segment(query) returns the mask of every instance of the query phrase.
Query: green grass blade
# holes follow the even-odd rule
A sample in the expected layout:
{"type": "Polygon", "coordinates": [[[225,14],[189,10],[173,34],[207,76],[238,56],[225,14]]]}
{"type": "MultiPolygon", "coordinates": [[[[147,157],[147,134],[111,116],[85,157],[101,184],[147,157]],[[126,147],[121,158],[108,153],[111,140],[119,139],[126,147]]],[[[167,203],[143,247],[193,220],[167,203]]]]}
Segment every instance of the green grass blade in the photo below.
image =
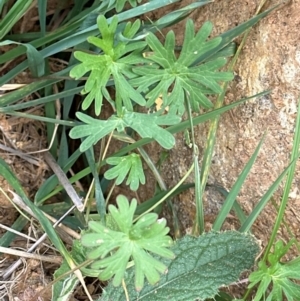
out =
{"type": "MultiPolygon", "coordinates": [[[[95,9],[95,7],[86,9],[76,16],[76,20],[74,20],[68,24],[60,27],[56,30],[49,33],[45,37],[40,37],[40,32],[39,34],[38,32],[39,38],[33,40],[31,37],[30,41],[32,45],[36,48],[42,47],[47,44],[50,44],[58,40],[60,40],[66,37],[71,36],[75,33],[84,21],[95,9]]],[[[4,63],[17,57],[25,53],[24,47],[20,46],[5,53],[0,56],[0,64],[4,63]]],[[[37,33],[25,33],[18,38],[23,39],[23,35],[25,37],[32,35],[36,35],[37,33]]],[[[17,35],[13,35],[13,37],[17,37],[17,35]]]]}
{"type": "MultiPolygon", "coordinates": [[[[30,70],[33,77],[40,77],[44,75],[45,64],[43,58],[38,50],[30,44],[22,44],[26,49],[26,53],[28,62],[28,66],[30,70]]],[[[17,44],[19,45],[22,43],[12,41],[10,40],[6,40],[2,42],[0,42],[0,46],[13,44],[17,44]]]]}
{"type": "MultiPolygon", "coordinates": [[[[74,96],[74,95],[79,93],[82,89],[82,87],[78,87],[76,88],[70,89],[59,93],[43,97],[37,99],[22,103],[14,104],[16,105],[11,105],[4,107],[0,107],[0,111],[1,113],[5,113],[7,112],[21,110],[32,107],[35,107],[39,105],[54,101],[54,100],[59,99],[70,96],[74,96]]],[[[13,102],[17,101],[18,94],[22,94],[21,93],[20,89],[16,91],[10,93],[18,92],[20,93],[16,93],[15,97],[11,97],[14,99],[13,102]]],[[[1,98],[3,98],[7,95],[5,95],[1,98]]],[[[23,97],[19,98],[22,99],[23,97]]],[[[66,118],[63,119],[67,119],[67,116],[66,118]]]]}
{"type": "MultiPolygon", "coordinates": [[[[36,48],[57,40],[59,40],[44,49],[43,48],[40,52],[43,58],[45,58],[57,53],[62,52],[81,43],[86,41],[89,36],[96,36],[100,33],[96,24],[85,29],[80,31],[75,31],[82,22],[79,22],[70,26],[66,26],[56,32],[57,33],[50,34],[44,38],[38,40],[31,43],[36,48]],[[67,36],[63,38],[62,36],[67,36]]],[[[119,22],[125,21],[134,17],[137,17],[146,13],[179,1],[180,0],[160,0],[158,1],[152,1],[118,14],[118,18],[119,22]]],[[[0,86],[6,83],[13,78],[19,73],[28,67],[28,61],[26,60],[1,77],[0,82],[0,86]]],[[[24,53],[24,49],[18,49],[9,51],[7,53],[0,56],[0,64],[12,59],[24,53]]],[[[111,17],[107,20],[109,24],[112,19],[111,17]]]]}
{"type": "Polygon", "coordinates": [[[29,44],[23,44],[26,48],[26,52],[28,63],[29,70],[31,71],[31,75],[36,78],[42,77],[44,75],[45,71],[45,63],[43,58],[40,53],[36,48],[29,44]]]}
{"type": "MultiPolygon", "coordinates": [[[[5,247],[9,247],[12,241],[15,239],[16,235],[16,234],[9,231],[8,231],[0,237],[0,246],[5,247]]],[[[27,220],[23,215],[20,215],[13,224],[13,225],[10,226],[11,229],[21,232],[22,230],[28,222],[28,218],[27,220]]]]}
{"type": "MultiPolygon", "coordinates": [[[[237,201],[235,200],[233,205],[233,209],[241,224],[242,226],[245,221],[246,221],[247,217],[244,212],[243,210],[237,201]]],[[[225,199],[227,198],[229,193],[224,187],[217,185],[212,184],[211,186],[209,183],[208,187],[211,187],[215,189],[221,194],[225,197],[225,199]]]]}
{"type": "MultiPolygon", "coordinates": [[[[51,148],[49,151],[50,151],[55,158],[56,158],[58,146],[58,138],[55,132],[55,124],[50,122],[48,122],[47,124],[46,122],[46,127],[47,135],[46,133],[47,139],[47,144],[49,147],[51,144],[51,148]],[[52,142],[52,146],[51,143],[52,138],[53,140],[53,134],[54,135],[54,139],[52,142]]],[[[57,112],[56,111],[55,103],[54,101],[52,102],[48,102],[44,105],[44,109],[46,118],[52,118],[50,119],[56,120],[56,116],[57,112]]],[[[50,96],[52,93],[52,87],[48,86],[49,87],[44,88],[44,95],[50,96]]]]}
{"type": "MultiPolygon", "coordinates": [[[[46,48],[44,52],[40,52],[45,56],[49,56],[64,50],[67,48],[73,47],[81,43],[86,41],[89,36],[99,36],[99,30],[96,23],[95,25],[89,27],[59,41],[53,44],[46,48]]],[[[152,1],[131,9],[123,12],[117,15],[118,17],[118,22],[120,23],[129,19],[142,15],[146,12],[149,12],[179,1],[180,0],[162,0],[158,1],[152,1]]],[[[112,21],[112,17],[107,19],[108,25],[112,21]]]]}
{"type": "Polygon", "coordinates": [[[287,179],[285,185],[281,202],[279,210],[272,233],[267,246],[266,250],[264,254],[263,260],[266,260],[269,253],[274,242],[279,228],[282,220],[284,216],[285,211],[289,196],[290,191],[294,177],[296,166],[297,160],[299,156],[300,136],[300,99],[299,99],[297,115],[295,127],[294,139],[293,140],[293,145],[290,162],[292,164],[288,172],[287,179]]]}
{"type": "MultiPolygon", "coordinates": [[[[210,56],[205,61],[205,62],[214,60],[218,58],[223,57],[227,58],[233,56],[236,52],[237,46],[236,48],[236,43],[232,42],[231,42],[219,51],[216,53],[210,56]]],[[[193,63],[193,66],[198,65],[202,60],[201,58],[197,60],[193,63]]]]}
{"type": "MultiPolygon", "coordinates": [[[[34,40],[38,39],[42,37],[41,32],[27,32],[29,33],[24,33],[20,34],[16,33],[17,34],[10,34],[6,36],[7,39],[13,41],[26,43],[24,42],[30,42],[34,40]]],[[[21,46],[19,47],[23,49],[23,47],[21,46]]]]}
{"type": "Polygon", "coordinates": [[[38,207],[37,207],[28,199],[26,194],[22,188],[19,182],[8,166],[4,160],[0,158],[0,173],[8,182],[16,192],[22,199],[27,206],[31,209],[42,226],[45,232],[47,233],[48,237],[54,245],[60,252],[64,257],[68,258],[70,257],[64,245],[56,233],[54,229],[49,221],[38,207]]]}
{"type": "Polygon", "coordinates": [[[6,94],[0,98],[0,107],[14,103],[27,96],[32,94],[32,93],[48,86],[56,83],[62,81],[62,79],[58,77],[68,74],[72,67],[69,67],[52,75],[53,78],[49,79],[43,79],[35,81],[19,89],[6,94]]]}
{"type": "MultiPolygon", "coordinates": [[[[215,145],[216,135],[220,115],[213,117],[211,123],[209,130],[208,136],[206,142],[203,158],[202,164],[201,177],[201,186],[203,190],[205,186],[206,186],[211,164],[213,154],[213,150],[215,145]]],[[[218,97],[218,101],[219,99],[223,99],[223,95],[225,95],[225,91],[223,91],[223,93],[218,97]]]]}
{"type": "Polygon", "coordinates": [[[196,211],[196,215],[193,228],[193,234],[200,234],[200,235],[205,231],[204,218],[204,213],[202,193],[201,184],[200,171],[198,159],[198,156],[194,156],[194,164],[195,168],[194,172],[195,178],[195,197],[196,211]]]}
{"type": "Polygon", "coordinates": [[[52,124],[58,124],[62,125],[71,126],[72,127],[76,125],[76,123],[71,121],[59,120],[54,118],[50,118],[41,116],[34,115],[20,112],[16,112],[12,111],[13,112],[6,112],[8,116],[9,115],[14,116],[31,119],[33,120],[37,120],[45,122],[48,122],[52,124]]]}
{"type": "MultiPolygon", "coordinates": [[[[81,18],[80,14],[84,11],[84,5],[85,5],[87,1],[80,0],[76,0],[72,2],[74,2],[74,5],[66,18],[65,17],[64,23],[68,22],[68,20],[70,20],[75,17],[81,18]]],[[[91,10],[95,9],[93,8],[95,7],[91,7],[91,10]]]]}
{"type": "Polygon", "coordinates": [[[205,230],[204,226],[204,218],[203,199],[203,195],[201,187],[201,183],[200,172],[198,157],[199,151],[195,141],[194,127],[193,124],[192,112],[190,102],[190,98],[188,93],[186,93],[185,96],[185,102],[186,110],[188,114],[188,121],[190,125],[192,142],[194,165],[195,188],[195,194],[196,214],[195,219],[193,222],[193,235],[197,236],[201,235],[204,231],[205,230]]]}
{"type": "Polygon", "coordinates": [[[258,155],[259,151],[260,150],[265,137],[265,135],[264,135],[254,152],[236,181],[226,199],[217,217],[216,218],[212,228],[216,231],[220,231],[223,224],[228,214],[232,208],[235,200],[243,184],[253,165],[258,155]]]}
{"type": "Polygon", "coordinates": [[[98,170],[97,169],[97,165],[95,161],[94,152],[92,148],[89,148],[85,153],[85,155],[87,159],[89,165],[94,179],[94,188],[96,205],[98,213],[102,222],[105,222],[106,209],[105,198],[104,198],[99,178],[98,170]]]}
{"type": "Polygon", "coordinates": [[[47,3],[49,1],[45,0],[38,0],[38,8],[39,20],[41,31],[41,36],[45,36],[46,34],[46,21],[47,3]]]}
{"type": "MultiPolygon", "coordinates": [[[[69,115],[75,94],[80,92],[78,91],[80,91],[82,87],[77,87],[78,83],[79,82],[67,80],[64,85],[64,89],[65,90],[62,92],[66,94],[62,96],[57,95],[61,101],[61,103],[63,107],[62,114],[62,118],[63,120],[67,120],[69,119],[69,115]]],[[[61,129],[61,136],[59,152],[58,161],[61,167],[66,162],[67,162],[69,155],[69,146],[68,127],[64,126],[61,129]]]]}
{"type": "Polygon", "coordinates": [[[287,173],[295,162],[291,162],[288,167],[284,169],[284,170],[277,178],[255,207],[241,226],[239,230],[241,232],[245,232],[249,231],[258,216],[264,208],[269,200],[272,196],[287,173]]]}
{"type": "Polygon", "coordinates": [[[0,24],[0,40],[4,39],[3,38],[11,29],[21,18],[27,11],[31,5],[33,1],[34,0],[17,0],[9,10],[8,12],[1,21],[0,24]]]}
{"type": "MultiPolygon", "coordinates": [[[[80,25],[80,22],[78,22],[73,24],[59,28],[57,30],[52,32],[45,36],[33,41],[31,41],[31,45],[37,48],[41,47],[54,41],[58,39],[62,39],[67,36],[70,35],[76,31],[80,25]]],[[[24,54],[25,50],[23,46],[20,46],[7,52],[1,55],[0,56],[0,64],[4,63],[10,60],[12,60],[19,56],[24,54]]]]}
{"type": "Polygon", "coordinates": [[[59,144],[59,151],[58,153],[57,162],[60,167],[65,165],[65,162],[67,162],[69,157],[69,148],[68,143],[69,145],[69,139],[67,136],[65,128],[67,127],[63,127],[62,129],[61,138],[59,144]]]}
{"type": "Polygon", "coordinates": [[[2,14],[2,12],[4,5],[10,0],[1,0],[0,3],[0,14],[2,14]]]}
{"type": "Polygon", "coordinates": [[[196,9],[205,5],[212,2],[212,0],[201,0],[196,2],[195,2],[175,11],[173,11],[162,17],[150,25],[146,26],[146,30],[152,31],[154,29],[161,29],[172,25],[179,22],[184,19],[189,15],[196,9]]]}

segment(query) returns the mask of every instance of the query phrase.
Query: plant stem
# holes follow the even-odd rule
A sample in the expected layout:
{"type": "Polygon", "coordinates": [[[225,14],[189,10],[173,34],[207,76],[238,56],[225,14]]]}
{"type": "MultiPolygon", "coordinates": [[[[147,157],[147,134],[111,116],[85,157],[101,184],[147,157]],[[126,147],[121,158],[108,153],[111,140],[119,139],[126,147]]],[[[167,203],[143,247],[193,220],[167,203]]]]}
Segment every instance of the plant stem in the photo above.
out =
{"type": "Polygon", "coordinates": [[[164,202],[167,198],[169,198],[172,193],[185,181],[193,170],[194,168],[194,163],[193,163],[190,168],[184,176],[167,194],[154,205],[147,210],[133,221],[134,222],[135,222],[143,216],[150,212],[154,209],[159,205],[164,202]]]}
{"type": "Polygon", "coordinates": [[[193,229],[192,233],[197,236],[202,234],[204,231],[204,218],[203,199],[203,195],[200,183],[200,170],[199,166],[198,157],[199,151],[195,141],[194,128],[192,116],[191,108],[189,100],[189,94],[185,92],[185,101],[186,109],[188,114],[188,118],[190,123],[191,135],[192,141],[194,165],[195,169],[194,168],[195,184],[195,197],[196,211],[196,215],[195,219],[193,223],[193,229]]]}

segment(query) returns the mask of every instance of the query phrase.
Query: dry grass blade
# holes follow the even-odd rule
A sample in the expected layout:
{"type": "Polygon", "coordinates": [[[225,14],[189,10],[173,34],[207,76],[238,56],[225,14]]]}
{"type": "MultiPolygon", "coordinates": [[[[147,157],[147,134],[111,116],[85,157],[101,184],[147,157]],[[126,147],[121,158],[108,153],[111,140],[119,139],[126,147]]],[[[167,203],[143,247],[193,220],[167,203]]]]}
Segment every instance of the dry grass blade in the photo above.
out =
{"type": "MultiPolygon", "coordinates": [[[[14,198],[12,200],[15,204],[31,215],[32,217],[36,218],[35,214],[34,214],[30,208],[28,208],[22,200],[20,196],[19,196],[15,193],[11,191],[9,191],[13,194],[14,198]]],[[[65,232],[70,236],[75,239],[79,239],[80,237],[80,235],[78,233],[62,224],[61,225],[60,223],[59,228],[65,232]]],[[[55,224],[56,222],[57,224],[57,220],[51,216],[45,213],[44,213],[47,218],[52,222],[55,224]]]]}
{"type": "MultiPolygon", "coordinates": [[[[16,250],[9,248],[1,247],[0,245],[0,252],[3,253],[21,257],[25,258],[29,258],[47,262],[58,264],[61,264],[62,262],[62,258],[59,256],[49,256],[51,255],[46,256],[37,254],[34,254],[22,251],[16,250]]],[[[7,270],[6,272],[3,274],[7,274],[7,270]]]]}
{"type": "Polygon", "coordinates": [[[34,165],[39,166],[41,165],[41,161],[38,159],[31,156],[27,154],[9,147],[0,143],[0,149],[5,150],[3,151],[9,152],[8,155],[15,155],[20,157],[21,158],[34,165]]]}
{"type": "Polygon", "coordinates": [[[84,206],[82,202],[82,200],[78,195],[73,187],[70,183],[68,179],[65,174],[49,152],[45,152],[44,155],[45,160],[54,172],[62,185],[71,199],[74,204],[81,213],[84,209],[84,206]]]}
{"type": "MultiPolygon", "coordinates": [[[[22,262],[20,258],[18,261],[17,261],[12,265],[9,268],[3,275],[3,279],[7,279],[13,272],[16,269],[20,266],[22,262]]],[[[28,250],[29,253],[36,249],[37,245],[38,246],[46,239],[47,235],[48,234],[44,233],[28,250]]],[[[53,226],[54,229],[74,208],[76,206],[74,206],[62,216],[53,226]]]]}

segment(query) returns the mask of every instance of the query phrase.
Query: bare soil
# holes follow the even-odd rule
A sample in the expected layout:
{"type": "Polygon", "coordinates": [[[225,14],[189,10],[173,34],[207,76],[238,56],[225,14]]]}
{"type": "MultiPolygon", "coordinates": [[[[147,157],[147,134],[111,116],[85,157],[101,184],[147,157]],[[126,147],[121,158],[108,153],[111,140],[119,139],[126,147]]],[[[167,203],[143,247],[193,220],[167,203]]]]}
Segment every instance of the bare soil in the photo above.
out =
{"type": "MultiPolygon", "coordinates": [[[[300,94],[299,82],[300,78],[300,15],[300,1],[296,0],[279,7],[252,29],[235,69],[235,80],[231,83],[224,103],[230,103],[266,90],[273,90],[270,95],[249,101],[230,112],[222,115],[218,130],[210,177],[210,183],[220,184],[230,190],[238,176],[254,151],[263,135],[267,130],[267,135],[261,152],[239,196],[238,200],[248,214],[288,164],[292,145],[297,105],[300,94]]],[[[260,1],[245,1],[233,0],[225,1],[217,0],[193,13],[190,17],[194,20],[196,30],[200,28],[205,21],[210,20],[214,25],[213,35],[218,35],[246,21],[254,15],[260,1]]],[[[171,151],[168,159],[163,166],[163,172],[169,185],[173,186],[187,171],[191,163],[191,152],[185,144],[182,136],[178,135],[175,149],[171,151]]],[[[285,219],[297,239],[299,234],[299,213],[300,197],[298,186],[300,178],[299,166],[296,171],[293,187],[285,219]]],[[[263,246],[267,241],[277,214],[275,207],[269,204],[257,222],[254,231],[256,236],[263,241],[263,246]]],[[[194,196],[192,190],[180,196],[177,204],[179,209],[184,228],[189,228],[195,213],[194,196]]],[[[206,213],[214,217],[220,207],[220,198],[214,193],[207,193],[206,213]]],[[[196,138],[200,151],[204,149],[209,123],[196,127],[196,138]]],[[[185,21],[172,27],[176,35],[178,46],[183,42],[185,21]]],[[[282,191],[282,186],[275,195],[275,201],[279,204],[282,191]]],[[[289,236],[285,229],[281,229],[280,236],[287,240],[289,236]]],[[[279,1],[269,1],[264,9],[274,6],[279,1]]],[[[184,6],[191,1],[182,1],[179,5],[184,6]]],[[[156,151],[153,156],[157,156],[156,151]]],[[[208,227],[210,223],[208,218],[208,227]]]]}

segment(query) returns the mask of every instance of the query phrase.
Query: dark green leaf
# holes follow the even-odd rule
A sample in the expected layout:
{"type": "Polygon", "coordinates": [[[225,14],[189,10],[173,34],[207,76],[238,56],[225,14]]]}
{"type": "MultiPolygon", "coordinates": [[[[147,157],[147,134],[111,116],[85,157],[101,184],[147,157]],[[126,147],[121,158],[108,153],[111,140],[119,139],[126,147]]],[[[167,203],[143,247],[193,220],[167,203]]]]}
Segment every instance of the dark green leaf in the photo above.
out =
{"type": "MultiPolygon", "coordinates": [[[[165,260],[164,263],[168,266],[168,271],[155,286],[147,284],[138,294],[135,290],[134,279],[135,272],[133,267],[128,273],[124,280],[126,284],[128,294],[130,300],[154,301],[158,300],[163,301],[187,301],[204,300],[208,298],[213,298],[218,292],[218,288],[236,281],[243,270],[248,269],[252,266],[259,249],[256,241],[251,235],[243,234],[233,231],[219,233],[211,232],[198,237],[186,236],[178,240],[172,249],[176,256],[174,260],[165,260]]],[[[121,301],[126,300],[123,288],[114,288],[111,282],[106,288],[102,296],[98,301],[110,301],[108,300],[121,301]]]]}

